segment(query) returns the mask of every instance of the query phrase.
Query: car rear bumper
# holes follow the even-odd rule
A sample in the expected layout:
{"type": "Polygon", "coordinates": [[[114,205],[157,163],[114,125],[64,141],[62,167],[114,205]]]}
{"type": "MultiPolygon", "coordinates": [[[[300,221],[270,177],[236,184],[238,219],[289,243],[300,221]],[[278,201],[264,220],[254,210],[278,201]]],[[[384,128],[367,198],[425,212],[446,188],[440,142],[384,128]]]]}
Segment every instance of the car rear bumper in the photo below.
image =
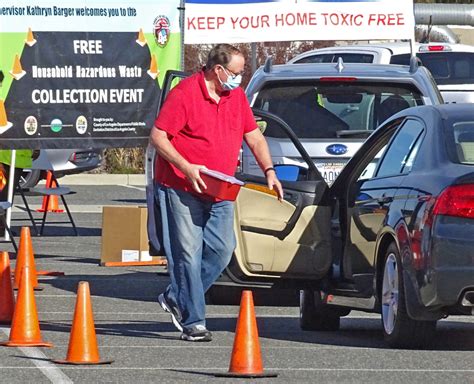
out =
{"type": "Polygon", "coordinates": [[[436,219],[431,231],[431,238],[422,244],[422,248],[429,251],[424,253],[422,269],[417,270],[409,268],[405,273],[407,308],[411,317],[420,320],[429,320],[451,314],[473,314],[474,305],[471,301],[474,290],[474,220],[441,216],[436,219]]]}
{"type": "Polygon", "coordinates": [[[421,299],[424,306],[434,308],[457,306],[461,301],[462,297],[466,291],[474,291],[474,220],[470,219],[447,217],[438,217],[432,230],[431,250],[426,268],[422,286],[420,290],[421,299]]]}

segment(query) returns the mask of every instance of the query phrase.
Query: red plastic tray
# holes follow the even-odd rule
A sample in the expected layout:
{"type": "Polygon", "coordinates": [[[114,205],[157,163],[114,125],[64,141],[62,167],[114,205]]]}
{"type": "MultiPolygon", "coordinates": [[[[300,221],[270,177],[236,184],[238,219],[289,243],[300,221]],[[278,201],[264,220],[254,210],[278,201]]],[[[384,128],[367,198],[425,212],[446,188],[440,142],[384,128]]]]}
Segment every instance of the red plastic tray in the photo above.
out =
{"type": "Polygon", "coordinates": [[[201,177],[205,183],[208,188],[202,192],[209,196],[222,200],[226,200],[233,201],[236,199],[241,187],[244,183],[236,178],[222,173],[217,171],[206,169],[200,169],[201,177]]]}

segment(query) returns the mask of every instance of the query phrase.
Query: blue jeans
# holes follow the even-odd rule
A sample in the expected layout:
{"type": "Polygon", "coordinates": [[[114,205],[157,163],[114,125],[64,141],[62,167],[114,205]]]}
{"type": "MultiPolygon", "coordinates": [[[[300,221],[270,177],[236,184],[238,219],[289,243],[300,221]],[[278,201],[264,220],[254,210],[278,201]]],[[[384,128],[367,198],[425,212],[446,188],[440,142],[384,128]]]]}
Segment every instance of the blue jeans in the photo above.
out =
{"type": "Polygon", "coordinates": [[[165,292],[166,299],[177,305],[182,317],[181,322],[184,327],[188,327],[200,324],[205,326],[205,299],[204,294],[217,279],[228,264],[230,260],[236,244],[233,226],[234,205],[231,201],[212,202],[201,199],[193,194],[155,184],[155,199],[161,210],[162,226],[162,233],[158,237],[162,239],[168,262],[168,267],[171,283],[165,292]]]}

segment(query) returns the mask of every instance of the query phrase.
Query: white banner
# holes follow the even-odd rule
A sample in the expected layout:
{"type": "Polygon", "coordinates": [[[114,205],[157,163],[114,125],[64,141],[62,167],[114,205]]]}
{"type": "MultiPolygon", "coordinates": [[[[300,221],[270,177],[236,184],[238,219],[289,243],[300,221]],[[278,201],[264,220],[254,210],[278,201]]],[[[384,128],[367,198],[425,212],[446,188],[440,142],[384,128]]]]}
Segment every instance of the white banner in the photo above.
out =
{"type": "Polygon", "coordinates": [[[233,43],[302,40],[364,40],[387,39],[413,39],[415,25],[413,7],[413,0],[286,0],[279,1],[272,0],[187,0],[185,12],[185,44],[218,43],[233,43]]]}

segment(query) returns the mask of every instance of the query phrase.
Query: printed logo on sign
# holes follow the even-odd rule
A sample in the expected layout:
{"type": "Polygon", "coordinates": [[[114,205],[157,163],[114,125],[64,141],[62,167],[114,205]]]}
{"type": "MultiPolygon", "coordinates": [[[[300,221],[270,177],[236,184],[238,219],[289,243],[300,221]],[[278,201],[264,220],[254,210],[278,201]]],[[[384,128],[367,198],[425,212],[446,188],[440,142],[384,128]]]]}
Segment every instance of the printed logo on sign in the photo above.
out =
{"type": "Polygon", "coordinates": [[[168,17],[161,15],[156,17],[153,23],[154,27],[153,26],[153,31],[155,38],[156,43],[161,47],[165,47],[169,40],[170,30],[170,23],[168,17]]]}
{"type": "Polygon", "coordinates": [[[75,123],[76,130],[78,133],[82,135],[82,134],[86,133],[88,125],[87,119],[84,116],[80,115],[76,120],[76,125],[75,123]]]}
{"type": "Polygon", "coordinates": [[[37,119],[33,116],[28,116],[25,120],[24,125],[24,129],[27,135],[34,135],[37,131],[38,127],[38,123],[37,119]]]}
{"type": "Polygon", "coordinates": [[[347,146],[346,146],[342,144],[333,144],[331,145],[326,147],[326,151],[328,154],[337,155],[341,155],[345,154],[348,150],[347,146]]]}
{"type": "Polygon", "coordinates": [[[63,124],[61,120],[59,119],[53,119],[51,122],[51,123],[50,127],[52,131],[57,133],[61,131],[63,126],[63,124]]]}

